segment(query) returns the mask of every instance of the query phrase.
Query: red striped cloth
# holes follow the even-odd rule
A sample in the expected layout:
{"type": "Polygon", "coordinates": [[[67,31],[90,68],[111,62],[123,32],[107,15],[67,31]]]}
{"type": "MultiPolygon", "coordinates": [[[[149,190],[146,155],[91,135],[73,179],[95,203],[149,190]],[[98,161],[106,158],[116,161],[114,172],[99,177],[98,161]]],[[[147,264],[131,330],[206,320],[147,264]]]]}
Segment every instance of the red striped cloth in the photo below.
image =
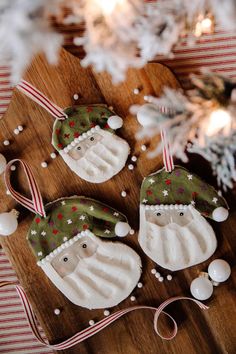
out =
{"type": "Polygon", "coordinates": [[[10,77],[10,72],[9,68],[5,62],[0,62],[0,118],[3,116],[7,109],[11,98],[12,96],[12,88],[10,84],[10,80],[9,75],[10,77]]]}
{"type": "MultiPolygon", "coordinates": [[[[52,350],[48,349],[36,340],[29,327],[20,299],[15,290],[14,286],[0,289],[0,353],[17,354],[28,354],[32,353],[37,354],[42,354],[53,353],[52,350]]],[[[0,281],[10,281],[17,282],[17,277],[2,249],[0,249],[0,281]]],[[[45,336],[42,329],[40,329],[41,335],[45,336]]]]}
{"type": "Polygon", "coordinates": [[[231,78],[236,78],[236,32],[227,32],[217,28],[215,33],[210,35],[204,35],[191,47],[188,46],[186,40],[176,46],[174,50],[174,59],[168,59],[164,57],[160,57],[160,62],[168,66],[175,74],[184,88],[189,88],[189,82],[188,75],[194,73],[199,73],[201,68],[205,68],[213,72],[217,72],[231,78]]]}

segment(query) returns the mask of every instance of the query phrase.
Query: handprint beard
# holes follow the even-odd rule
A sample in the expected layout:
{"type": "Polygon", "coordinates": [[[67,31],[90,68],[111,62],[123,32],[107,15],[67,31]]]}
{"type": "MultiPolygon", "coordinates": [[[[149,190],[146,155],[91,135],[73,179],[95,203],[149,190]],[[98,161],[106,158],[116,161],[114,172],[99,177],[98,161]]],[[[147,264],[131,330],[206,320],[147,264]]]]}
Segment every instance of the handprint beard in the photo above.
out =
{"type": "Polygon", "coordinates": [[[43,270],[60,291],[70,300],[77,305],[91,309],[104,308],[108,308],[116,305],[125,299],[131,292],[136,285],[140,277],[141,271],[141,261],[138,255],[129,247],[121,243],[102,241],[95,236],[90,234],[89,239],[86,240],[87,244],[85,255],[80,252],[85,244],[84,238],[79,240],[55,257],[52,262],[42,265],[43,270]],[[61,265],[62,259],[68,259],[65,266],[61,265]]]}
{"type": "Polygon", "coordinates": [[[78,144],[69,153],[65,153],[62,149],[60,153],[64,160],[75,173],[83,179],[92,183],[101,183],[107,181],[119,172],[125,165],[130,149],[128,143],[123,139],[114,134],[100,129],[96,135],[99,135],[99,139],[95,139],[95,143],[90,145],[83,142],[78,144]],[[82,152],[78,158],[75,157],[78,146],[84,144],[82,152]]]}
{"type": "Polygon", "coordinates": [[[202,262],[209,258],[215,251],[217,244],[215,234],[211,226],[207,221],[193,206],[189,205],[187,209],[179,212],[180,216],[176,210],[162,210],[158,212],[159,216],[155,216],[152,211],[147,211],[144,205],[140,205],[140,222],[139,241],[140,245],[144,251],[151,259],[164,268],[175,271],[189,267],[202,262]]]}

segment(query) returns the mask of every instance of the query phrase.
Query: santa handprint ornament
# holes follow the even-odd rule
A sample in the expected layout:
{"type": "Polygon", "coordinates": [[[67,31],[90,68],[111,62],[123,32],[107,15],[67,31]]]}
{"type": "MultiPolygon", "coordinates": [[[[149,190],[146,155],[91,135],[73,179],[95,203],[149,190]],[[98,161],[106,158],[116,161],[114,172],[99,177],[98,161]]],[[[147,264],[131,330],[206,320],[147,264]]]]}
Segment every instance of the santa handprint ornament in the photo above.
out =
{"type": "Polygon", "coordinates": [[[141,187],[140,202],[140,219],[139,242],[143,250],[151,259],[164,268],[175,271],[189,267],[207,260],[215,251],[217,244],[216,236],[211,226],[205,218],[210,218],[218,222],[226,220],[228,216],[228,207],[224,198],[218,195],[215,189],[200,178],[186,169],[180,166],[174,166],[172,157],[170,153],[170,148],[162,132],[163,144],[163,153],[164,167],[160,170],[150,175],[144,179],[141,187]]]}
{"type": "Polygon", "coordinates": [[[32,85],[23,79],[17,86],[18,89],[48,111],[56,119],[53,127],[52,144],[72,171],[85,180],[92,183],[101,183],[108,180],[121,171],[125,164],[129,154],[130,148],[127,142],[123,139],[116,135],[115,131],[123,126],[123,119],[113,112],[104,104],[79,105],[63,109],[57,106],[32,85]]]}
{"type": "Polygon", "coordinates": [[[120,171],[125,165],[130,149],[128,143],[115,134],[115,129],[122,127],[123,121],[120,117],[116,116],[104,105],[82,105],[65,109],[64,111],[67,115],[67,119],[63,120],[56,120],[53,129],[52,143],[69,167],[80,177],[87,181],[95,183],[99,183],[107,181],[120,171]]]}
{"type": "Polygon", "coordinates": [[[137,253],[127,246],[119,242],[110,242],[115,236],[124,237],[129,233],[130,227],[125,216],[116,210],[102,203],[90,198],[76,196],[72,197],[59,199],[44,206],[40,192],[29,165],[21,160],[14,160],[8,163],[5,174],[6,185],[11,194],[16,200],[36,214],[28,232],[27,239],[35,255],[38,264],[53,283],[69,300],[75,304],[89,309],[108,308],[117,305],[129,295],[137,284],[141,274],[141,261],[137,253]],[[21,164],[27,177],[32,195],[32,200],[21,195],[12,188],[10,180],[11,165],[18,162],[21,164]]]}

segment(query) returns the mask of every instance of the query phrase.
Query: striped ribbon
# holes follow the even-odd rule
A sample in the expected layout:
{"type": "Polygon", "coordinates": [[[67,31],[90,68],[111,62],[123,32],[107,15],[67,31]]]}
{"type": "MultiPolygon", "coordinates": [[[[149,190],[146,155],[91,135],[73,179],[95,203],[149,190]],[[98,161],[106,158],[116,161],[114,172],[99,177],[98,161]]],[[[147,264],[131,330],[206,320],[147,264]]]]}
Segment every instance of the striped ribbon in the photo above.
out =
{"type": "Polygon", "coordinates": [[[33,86],[25,80],[21,80],[17,86],[15,87],[17,88],[34,101],[44,108],[51,114],[56,118],[60,120],[64,120],[65,119],[69,117],[63,112],[62,108],[59,107],[52,102],[44,95],[38,90],[33,86]]]}
{"type": "MultiPolygon", "coordinates": [[[[178,327],[176,322],[172,316],[167,313],[163,311],[168,305],[176,301],[181,300],[188,300],[192,301],[205,311],[208,307],[199,301],[195,299],[187,297],[173,297],[167,300],[161,304],[158,308],[149,306],[137,306],[131,307],[118,311],[111,315],[103,319],[91,326],[77,333],[68,339],[58,344],[51,345],[43,339],[37,326],[36,317],[34,313],[30,303],[24,290],[20,285],[14,285],[18,294],[20,298],[30,327],[33,333],[39,342],[51,349],[56,350],[64,350],[72,347],[87,339],[92,336],[101,331],[108,326],[126,314],[136,310],[143,310],[147,309],[155,312],[154,319],[154,330],[158,336],[165,340],[169,340],[173,339],[176,335],[178,331],[178,327]],[[169,317],[173,323],[174,327],[173,332],[169,336],[165,336],[160,333],[158,329],[158,320],[161,313],[169,317]]],[[[0,284],[0,288],[4,286],[11,285],[13,284],[5,282],[0,284]]]]}
{"type": "Polygon", "coordinates": [[[9,162],[6,167],[5,172],[5,183],[7,188],[14,199],[22,205],[31,211],[41,216],[45,217],[46,215],[41,194],[38,186],[31,169],[29,165],[25,162],[19,159],[14,159],[9,162]],[[19,192],[15,191],[11,184],[10,178],[11,176],[11,167],[15,162],[19,162],[23,168],[25,174],[27,179],[28,184],[30,189],[32,200],[20,194],[19,192]]]}
{"type": "Polygon", "coordinates": [[[167,135],[165,130],[163,128],[161,131],[161,136],[163,148],[163,159],[164,167],[166,172],[171,172],[174,168],[173,156],[172,155],[171,150],[168,139],[167,140],[167,135]]]}

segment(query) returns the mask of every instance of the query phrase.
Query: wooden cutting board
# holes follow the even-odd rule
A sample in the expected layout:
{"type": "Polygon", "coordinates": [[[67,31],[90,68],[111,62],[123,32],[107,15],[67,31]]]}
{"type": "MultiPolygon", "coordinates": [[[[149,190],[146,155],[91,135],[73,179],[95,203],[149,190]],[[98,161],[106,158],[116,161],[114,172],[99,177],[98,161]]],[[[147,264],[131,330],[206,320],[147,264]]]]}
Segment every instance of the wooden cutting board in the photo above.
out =
{"type": "MultiPolygon", "coordinates": [[[[11,140],[11,145],[0,150],[8,160],[18,157],[25,160],[31,165],[41,190],[45,203],[63,196],[83,195],[95,198],[125,213],[134,229],[138,230],[139,218],[138,211],[140,187],[143,177],[160,168],[162,164],[161,157],[151,160],[147,159],[146,155],[140,148],[143,142],[137,142],[135,136],[138,126],[136,119],[129,114],[129,105],[136,103],[142,103],[144,94],[160,94],[164,86],[178,87],[178,82],[170,71],[161,64],[151,63],[141,70],[129,70],[126,82],[114,87],[108,75],[104,74],[95,74],[89,69],[82,68],[77,58],[62,50],[58,66],[54,67],[49,65],[43,56],[37,56],[24,77],[58,105],[64,107],[74,104],[73,95],[77,92],[81,98],[75,103],[106,103],[113,106],[115,111],[124,118],[124,127],[117,133],[128,141],[131,147],[132,154],[139,157],[135,168],[132,172],[126,167],[110,181],[99,185],[87,183],[75,175],[58,156],[55,160],[50,159],[50,153],[54,151],[51,142],[53,119],[47,112],[15,89],[8,111],[0,124],[0,141],[7,139],[11,140]],[[24,131],[16,137],[12,131],[20,124],[25,126],[24,131]],[[142,95],[133,95],[133,89],[142,86],[142,95]],[[121,198],[121,190],[127,190],[127,198],[121,198]],[[48,166],[45,170],[41,166],[42,161],[48,161],[48,166]]],[[[155,335],[152,323],[153,313],[140,311],[128,315],[85,342],[64,352],[68,353],[107,354],[116,353],[141,354],[172,353],[233,353],[236,348],[236,326],[232,321],[236,317],[235,292],[235,269],[233,275],[227,283],[215,290],[215,294],[209,303],[212,307],[209,312],[203,313],[192,304],[187,303],[172,305],[168,311],[177,318],[180,328],[177,338],[171,342],[165,342],[155,335]]],[[[37,316],[51,343],[58,343],[86,327],[90,319],[98,320],[103,318],[103,310],[87,310],[70,303],[55,287],[36,264],[35,259],[25,239],[33,215],[15,203],[7,194],[1,178],[0,203],[2,212],[14,207],[20,211],[19,226],[15,234],[9,237],[1,238],[1,242],[32,304],[37,316]],[[61,308],[60,316],[54,315],[54,308],[61,308]]],[[[209,262],[174,274],[172,282],[159,283],[150,271],[156,265],[144,255],[137,242],[137,233],[122,240],[136,250],[142,258],[143,272],[141,280],[144,284],[144,288],[133,290],[137,300],[135,304],[146,304],[156,306],[171,296],[182,295],[189,295],[189,286],[191,281],[209,262]]],[[[235,235],[233,217],[217,229],[220,245],[217,256],[227,253],[227,257],[234,265],[235,235]]],[[[29,194],[22,172],[15,171],[15,187],[23,193],[29,194]]],[[[111,311],[134,305],[129,298],[111,311]]],[[[160,270],[164,277],[170,272],[160,270]]]]}

